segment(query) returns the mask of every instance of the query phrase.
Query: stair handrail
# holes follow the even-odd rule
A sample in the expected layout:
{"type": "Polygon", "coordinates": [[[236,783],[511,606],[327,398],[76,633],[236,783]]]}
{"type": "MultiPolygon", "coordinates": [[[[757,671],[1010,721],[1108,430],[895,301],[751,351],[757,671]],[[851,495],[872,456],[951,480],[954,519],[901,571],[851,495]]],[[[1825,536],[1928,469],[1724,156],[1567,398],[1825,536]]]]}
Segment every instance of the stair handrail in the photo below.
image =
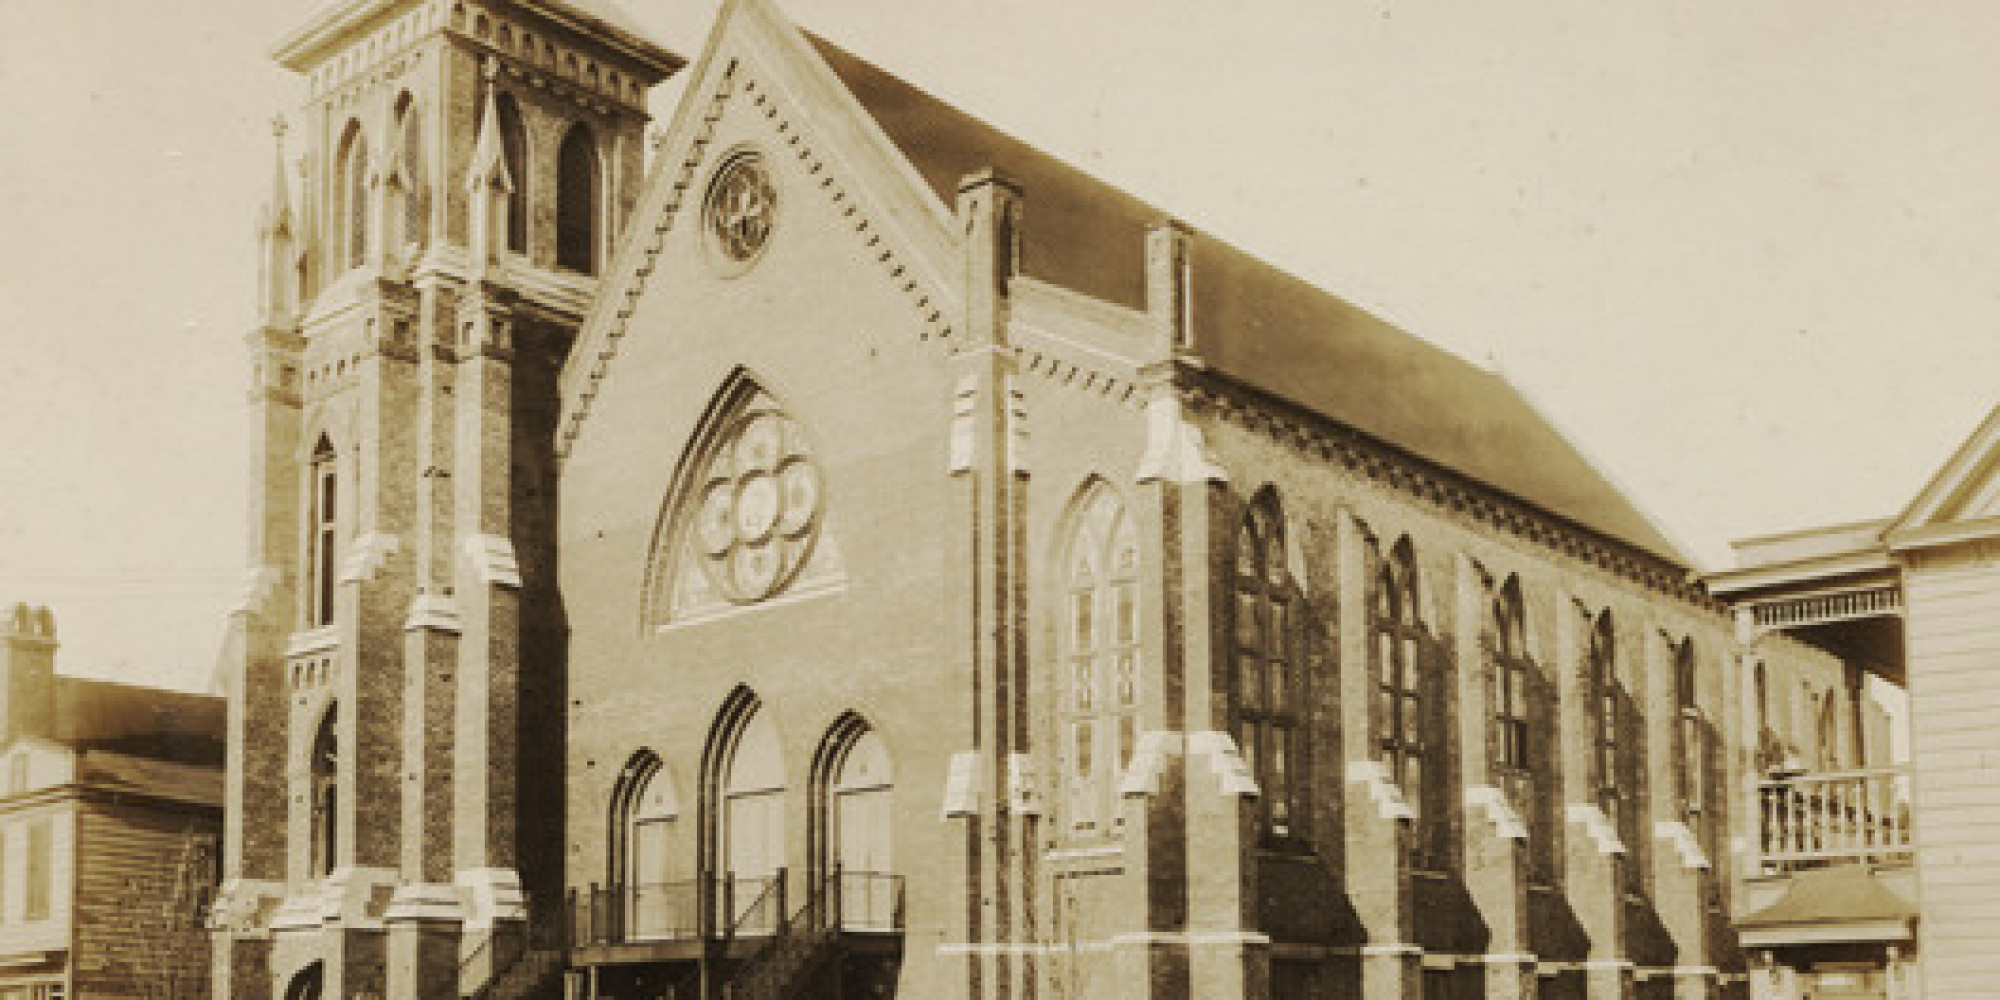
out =
{"type": "Polygon", "coordinates": [[[774,932],[734,970],[723,984],[724,1000],[777,1000],[826,948],[838,941],[839,918],[838,909],[840,870],[836,867],[816,884],[812,885],[796,911],[783,913],[774,932]]]}

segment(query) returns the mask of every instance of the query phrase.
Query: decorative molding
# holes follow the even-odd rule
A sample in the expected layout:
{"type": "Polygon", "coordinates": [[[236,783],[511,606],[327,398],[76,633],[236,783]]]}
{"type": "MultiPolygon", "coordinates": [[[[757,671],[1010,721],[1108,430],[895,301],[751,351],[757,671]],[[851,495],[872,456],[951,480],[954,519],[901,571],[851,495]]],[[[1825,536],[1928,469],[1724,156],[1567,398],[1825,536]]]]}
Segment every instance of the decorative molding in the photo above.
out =
{"type": "Polygon", "coordinates": [[[1489,822],[1493,825],[1496,837],[1514,841],[1526,841],[1528,834],[1527,828],[1500,788],[1490,785],[1471,785],[1465,790],[1465,801],[1468,806],[1483,809],[1489,822]]]}
{"type": "MultiPolygon", "coordinates": [[[[664,191],[664,201],[650,207],[652,233],[641,240],[636,234],[646,223],[635,213],[632,228],[640,257],[631,267],[622,267],[600,287],[605,292],[580,335],[570,364],[583,367],[565,371],[561,382],[570,406],[558,435],[557,459],[562,462],[591,413],[593,401],[613,361],[669,233],[683,210],[690,202],[698,210],[704,195],[694,189],[695,176],[706,158],[725,108],[738,91],[734,84],[742,63],[733,61],[724,68],[670,185],[663,164],[647,189],[664,191]]],[[[775,130],[767,152],[772,161],[795,158],[806,175],[803,187],[823,192],[840,214],[838,225],[850,229],[867,253],[908,300],[923,327],[919,339],[945,341],[952,336],[940,280],[920,281],[914,267],[886,242],[881,227],[861,207],[855,194],[828,169],[829,159],[814,150],[768,90],[746,75],[739,89],[775,130]]]]}
{"type": "Polygon", "coordinates": [[[420,922],[437,922],[458,923],[466,919],[459,888],[451,884],[412,882],[397,886],[382,917],[384,923],[420,922]]]}
{"type": "Polygon", "coordinates": [[[1623,844],[1610,820],[1597,805],[1588,803],[1571,803],[1565,807],[1565,816],[1570,823],[1581,826],[1594,843],[1599,854],[1607,856],[1621,856],[1627,854],[1627,847],[1623,844]]]}
{"type": "Polygon", "coordinates": [[[276,566],[265,565],[246,569],[240,588],[237,601],[230,614],[254,614],[266,610],[266,605],[273,597],[282,578],[280,570],[276,566]]]}
{"type": "Polygon", "coordinates": [[[977,815],[979,811],[977,784],[977,773],[981,755],[975,751],[952,754],[949,761],[941,809],[941,819],[961,818],[977,815]]]}
{"type": "Polygon", "coordinates": [[[953,476],[972,472],[975,452],[975,414],[977,398],[977,380],[975,375],[968,373],[960,376],[954,389],[946,471],[953,476]]]}
{"type": "Polygon", "coordinates": [[[1119,790],[1120,797],[1153,797],[1159,794],[1163,775],[1169,759],[1182,753],[1184,742],[1180,733],[1154,730],[1142,733],[1137,740],[1130,762],[1121,778],[1119,790]]]}
{"type": "Polygon", "coordinates": [[[1668,842],[1673,846],[1683,868],[1692,871],[1709,870],[1712,866],[1693,831],[1681,820],[1655,822],[1654,837],[1668,842]]]}
{"type": "Polygon", "coordinates": [[[1170,389],[1156,395],[1146,405],[1147,441],[1137,469],[1136,480],[1141,483],[1160,481],[1176,484],[1209,482],[1227,484],[1228,476],[1208,452],[1201,430],[1184,417],[1180,396],[1170,389]]]}
{"type": "Polygon", "coordinates": [[[1017,814],[1028,815],[1041,815],[1042,807],[1034,779],[1032,756],[1024,753],[1014,753],[1007,756],[1008,803],[1010,810],[1017,814]]]}
{"type": "Polygon", "coordinates": [[[466,930],[490,930],[499,922],[524,922],[527,917],[527,900],[518,872],[511,868],[472,868],[458,870],[453,883],[459,890],[466,914],[465,925],[466,930]]]}
{"type": "Polygon", "coordinates": [[[1187,756],[1204,755],[1209,758],[1211,769],[1220,781],[1222,795],[1254,798],[1261,794],[1255,779],[1241,756],[1236,743],[1229,734],[1218,731],[1203,731],[1187,734],[1185,747],[1187,756]]]}
{"type": "Polygon", "coordinates": [[[468,560],[481,581],[490,586],[502,586],[518,589],[522,584],[516,553],[510,539],[499,535],[476,533],[468,536],[462,544],[468,560]]]}
{"type": "Polygon", "coordinates": [[[1472,519],[1706,610],[1721,612],[1723,606],[1708,593],[1690,569],[1638,549],[1536,507],[1468,477],[1376,439],[1363,432],[1223,376],[1205,375],[1178,384],[1183,404],[1193,413],[1210,413],[1308,456],[1338,464],[1384,487],[1412,497],[1439,510],[1472,519]]]}
{"type": "Polygon", "coordinates": [[[395,534],[372,532],[356,537],[343,561],[338,582],[342,584],[356,584],[373,580],[390,556],[400,550],[400,539],[395,534]]]}
{"type": "Polygon", "coordinates": [[[1391,777],[1387,767],[1382,761],[1369,759],[1349,762],[1346,766],[1346,779],[1349,783],[1362,785],[1376,808],[1378,817],[1385,820],[1415,820],[1416,812],[1407,802],[1400,787],[1391,777]]]}
{"type": "Polygon", "coordinates": [[[285,657],[290,658],[329,652],[340,647],[340,634],[337,626],[330,625],[321,628],[292,632],[288,638],[285,657]]]}
{"type": "Polygon", "coordinates": [[[413,598],[404,626],[405,631],[425,630],[456,634],[462,632],[462,624],[457,605],[451,596],[425,592],[421,592],[413,598]]]}

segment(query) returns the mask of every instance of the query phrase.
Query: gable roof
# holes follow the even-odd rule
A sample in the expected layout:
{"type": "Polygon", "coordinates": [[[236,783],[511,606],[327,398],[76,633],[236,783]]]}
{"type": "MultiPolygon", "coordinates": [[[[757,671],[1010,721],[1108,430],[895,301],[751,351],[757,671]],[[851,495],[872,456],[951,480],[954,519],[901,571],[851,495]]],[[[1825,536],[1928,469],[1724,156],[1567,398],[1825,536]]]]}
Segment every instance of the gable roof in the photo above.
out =
{"type": "MultiPolygon", "coordinates": [[[[1193,319],[1207,363],[1218,372],[1353,428],[1392,446],[1483,483],[1575,523],[1687,568],[1694,562],[1507,381],[1209,235],[1196,232],[1191,249],[1193,319]]],[[[992,167],[1021,184],[1026,200],[1021,236],[1021,269],[1026,275],[1124,306],[1144,309],[1146,229],[1169,214],[994,128],[809,31],[802,31],[817,53],[944,204],[951,206],[962,177],[992,167]]]]}
{"type": "Polygon", "coordinates": [[[56,679],[54,724],[49,735],[56,741],[81,750],[107,751],[131,756],[204,765],[218,765],[224,760],[227,708],[224,698],[138,686],[110,681],[59,675],[56,679]]]}
{"type": "Polygon", "coordinates": [[[1994,505],[2000,489],[2000,407],[1995,407],[1924,485],[1884,534],[1893,547],[1927,528],[1938,528],[1952,521],[1978,518],[1994,505]]]}

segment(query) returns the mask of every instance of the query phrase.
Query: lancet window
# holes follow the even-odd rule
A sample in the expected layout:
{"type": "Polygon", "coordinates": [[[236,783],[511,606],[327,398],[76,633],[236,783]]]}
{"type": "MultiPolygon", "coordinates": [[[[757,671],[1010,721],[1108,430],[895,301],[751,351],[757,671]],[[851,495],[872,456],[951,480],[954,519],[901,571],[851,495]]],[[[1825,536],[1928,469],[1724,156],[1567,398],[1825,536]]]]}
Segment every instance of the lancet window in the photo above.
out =
{"type": "Polygon", "coordinates": [[[1071,525],[1066,551],[1059,633],[1062,656],[1059,715],[1062,745],[1062,809],[1068,834],[1081,837],[1115,835],[1121,822],[1116,788],[1137,740],[1139,617],[1136,538],[1123,504],[1110,488],[1100,483],[1089,487],[1071,525]]]}
{"type": "Polygon", "coordinates": [[[1235,554],[1233,713],[1243,756],[1260,789],[1263,835],[1274,840],[1291,840],[1303,835],[1305,679],[1300,660],[1297,590],[1289,572],[1283,516],[1276,492],[1266,489],[1253,500],[1238,527],[1235,554]]]}

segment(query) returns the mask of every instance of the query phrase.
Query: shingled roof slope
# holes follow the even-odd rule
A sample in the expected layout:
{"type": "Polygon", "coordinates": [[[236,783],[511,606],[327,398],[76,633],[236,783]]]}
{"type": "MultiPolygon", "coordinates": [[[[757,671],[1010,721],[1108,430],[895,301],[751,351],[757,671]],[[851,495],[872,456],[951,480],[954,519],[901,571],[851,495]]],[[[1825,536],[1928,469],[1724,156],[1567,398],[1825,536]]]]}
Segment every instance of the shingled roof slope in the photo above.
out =
{"type": "MultiPolygon", "coordinates": [[[[1694,563],[1507,381],[1206,234],[1196,234],[1191,257],[1194,317],[1204,356],[1213,369],[1598,532],[1688,568],[1694,563]]],[[[946,205],[952,205],[959,180],[976,170],[994,168],[1021,184],[1026,196],[1020,265],[1026,275],[1132,308],[1144,308],[1144,231],[1168,214],[961,111],[808,30],[818,54],[946,205]]]]}
{"type": "Polygon", "coordinates": [[[220,697],[129,685],[104,680],[59,676],[56,683],[54,739],[76,748],[104,750],[127,755],[194,764],[221,764],[224,758],[227,703],[220,697]]]}

